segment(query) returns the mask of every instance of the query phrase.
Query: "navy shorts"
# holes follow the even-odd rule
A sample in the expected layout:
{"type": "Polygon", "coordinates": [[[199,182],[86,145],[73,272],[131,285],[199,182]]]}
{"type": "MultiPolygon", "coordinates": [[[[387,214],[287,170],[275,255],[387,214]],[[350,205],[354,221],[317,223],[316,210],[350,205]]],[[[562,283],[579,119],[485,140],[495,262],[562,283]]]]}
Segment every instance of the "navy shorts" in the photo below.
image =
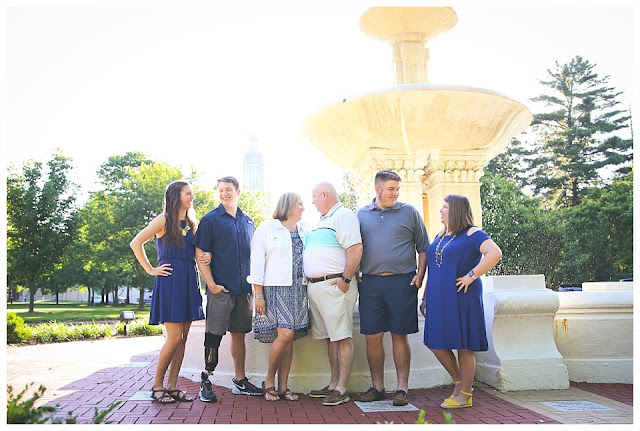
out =
{"type": "Polygon", "coordinates": [[[363,275],[358,287],[359,293],[360,333],[368,335],[389,331],[398,334],[409,334],[418,332],[418,290],[416,286],[410,284],[416,272],[411,273],[385,276],[373,275],[363,275]]]}

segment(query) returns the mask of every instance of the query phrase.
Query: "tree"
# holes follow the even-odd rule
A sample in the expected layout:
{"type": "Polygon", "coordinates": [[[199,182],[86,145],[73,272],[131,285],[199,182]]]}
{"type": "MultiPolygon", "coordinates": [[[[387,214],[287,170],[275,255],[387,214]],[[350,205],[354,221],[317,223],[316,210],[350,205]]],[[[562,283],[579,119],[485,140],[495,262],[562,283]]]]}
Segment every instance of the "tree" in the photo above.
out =
{"type": "Polygon", "coordinates": [[[7,247],[9,266],[12,279],[18,282],[22,281],[29,287],[29,311],[34,311],[34,298],[40,282],[47,279],[62,261],[66,250],[73,240],[76,233],[76,211],[74,207],[76,186],[66,177],[71,169],[70,159],[62,155],[58,149],[47,163],[46,173],[41,162],[31,161],[24,162],[21,173],[10,167],[7,182],[7,247]]]}
{"type": "Polygon", "coordinates": [[[564,260],[562,218],[556,217],[557,211],[545,211],[541,209],[541,199],[526,196],[514,181],[488,171],[481,179],[481,199],[483,211],[483,228],[503,251],[503,257],[490,273],[497,275],[522,275],[545,274],[547,287],[552,288],[557,287],[558,283],[565,280],[559,270],[559,263],[564,260]]]}
{"type": "Polygon", "coordinates": [[[531,172],[528,165],[535,154],[533,150],[527,148],[523,142],[516,138],[512,138],[504,151],[489,162],[484,171],[489,172],[514,181],[521,188],[528,186],[531,182],[531,172]]]}
{"type": "Polygon", "coordinates": [[[629,115],[623,110],[615,108],[620,102],[616,99],[621,93],[608,85],[609,76],[600,77],[594,70],[596,65],[578,56],[562,66],[557,61],[553,70],[548,70],[548,79],[539,82],[552,90],[552,94],[537,96],[533,101],[545,102],[547,107],[551,107],[552,111],[534,115],[533,127],[542,137],[539,147],[539,156],[532,162],[534,192],[543,194],[557,206],[577,206],[580,202],[584,188],[595,184],[602,180],[600,169],[607,167],[617,167],[619,172],[628,172],[629,168],[628,162],[631,158],[631,139],[624,139],[617,133],[628,128],[629,115]]]}
{"type": "Polygon", "coordinates": [[[633,179],[632,174],[628,174],[604,188],[591,188],[586,191],[585,196],[579,205],[565,210],[563,215],[566,220],[565,245],[567,256],[562,265],[563,272],[571,279],[585,281],[606,281],[632,277],[633,273],[633,179]]]}
{"type": "Polygon", "coordinates": [[[358,211],[357,201],[358,202],[357,194],[352,184],[352,177],[350,172],[346,172],[343,176],[342,181],[342,190],[339,194],[339,199],[342,204],[347,208],[354,212],[358,211]]]}

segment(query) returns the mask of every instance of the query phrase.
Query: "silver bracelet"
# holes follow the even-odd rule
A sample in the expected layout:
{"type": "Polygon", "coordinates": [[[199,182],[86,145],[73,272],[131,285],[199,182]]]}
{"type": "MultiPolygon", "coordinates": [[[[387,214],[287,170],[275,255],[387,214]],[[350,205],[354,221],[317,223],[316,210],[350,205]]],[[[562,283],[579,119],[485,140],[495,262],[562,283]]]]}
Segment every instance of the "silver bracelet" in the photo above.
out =
{"type": "Polygon", "coordinates": [[[262,294],[256,294],[255,297],[255,299],[264,299],[264,295],[262,294]]]}

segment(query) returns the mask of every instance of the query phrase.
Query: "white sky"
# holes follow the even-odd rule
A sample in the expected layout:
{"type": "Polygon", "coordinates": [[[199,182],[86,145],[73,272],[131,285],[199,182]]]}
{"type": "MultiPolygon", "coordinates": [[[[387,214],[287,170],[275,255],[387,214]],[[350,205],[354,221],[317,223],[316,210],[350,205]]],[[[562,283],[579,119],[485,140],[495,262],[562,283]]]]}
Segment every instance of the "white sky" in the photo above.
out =
{"type": "MultiPolygon", "coordinates": [[[[290,1],[286,2],[210,1],[25,1],[8,1],[4,12],[6,20],[6,113],[7,161],[17,163],[30,158],[46,161],[55,147],[61,147],[76,166],[73,179],[82,185],[83,194],[95,188],[95,171],[109,156],[137,150],[173,165],[197,168],[205,185],[214,185],[217,177],[233,174],[242,181],[242,159],[249,146],[249,135],[255,135],[265,162],[265,181],[274,199],[287,190],[301,193],[311,214],[310,189],[316,182],[328,180],[339,186],[342,172],[303,137],[299,128],[304,118],[330,103],[355,94],[394,85],[390,66],[391,50],[386,44],[368,38],[358,30],[358,20],[367,7],[385,2],[290,1]]],[[[453,29],[430,42],[429,83],[478,87],[497,91],[524,103],[535,112],[528,99],[546,91],[536,84],[556,62],[565,63],[578,54],[596,64],[599,75],[611,75],[610,84],[625,93],[622,98],[628,110],[637,73],[634,66],[634,27],[638,14],[631,1],[606,2],[517,2],[525,6],[512,7],[509,2],[452,2],[459,21],[453,29]]],[[[427,5],[431,3],[407,1],[403,5],[427,5]]]]}

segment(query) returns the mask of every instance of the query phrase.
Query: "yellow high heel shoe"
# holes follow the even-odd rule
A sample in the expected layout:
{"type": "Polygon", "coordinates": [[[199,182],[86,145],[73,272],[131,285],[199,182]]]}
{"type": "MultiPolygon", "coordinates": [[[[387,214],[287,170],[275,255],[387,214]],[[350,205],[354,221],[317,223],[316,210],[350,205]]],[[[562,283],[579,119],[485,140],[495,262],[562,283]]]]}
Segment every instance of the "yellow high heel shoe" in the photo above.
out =
{"type": "MultiPolygon", "coordinates": [[[[460,384],[463,382],[459,381],[454,381],[454,385],[460,384]]],[[[447,398],[450,399],[454,398],[454,395],[449,395],[451,396],[447,398]]]]}
{"type": "Polygon", "coordinates": [[[472,407],[472,394],[468,392],[462,391],[459,392],[466,395],[469,397],[466,403],[467,404],[461,404],[457,402],[450,398],[445,400],[444,401],[441,405],[442,408],[451,409],[459,408],[472,407]]]}

